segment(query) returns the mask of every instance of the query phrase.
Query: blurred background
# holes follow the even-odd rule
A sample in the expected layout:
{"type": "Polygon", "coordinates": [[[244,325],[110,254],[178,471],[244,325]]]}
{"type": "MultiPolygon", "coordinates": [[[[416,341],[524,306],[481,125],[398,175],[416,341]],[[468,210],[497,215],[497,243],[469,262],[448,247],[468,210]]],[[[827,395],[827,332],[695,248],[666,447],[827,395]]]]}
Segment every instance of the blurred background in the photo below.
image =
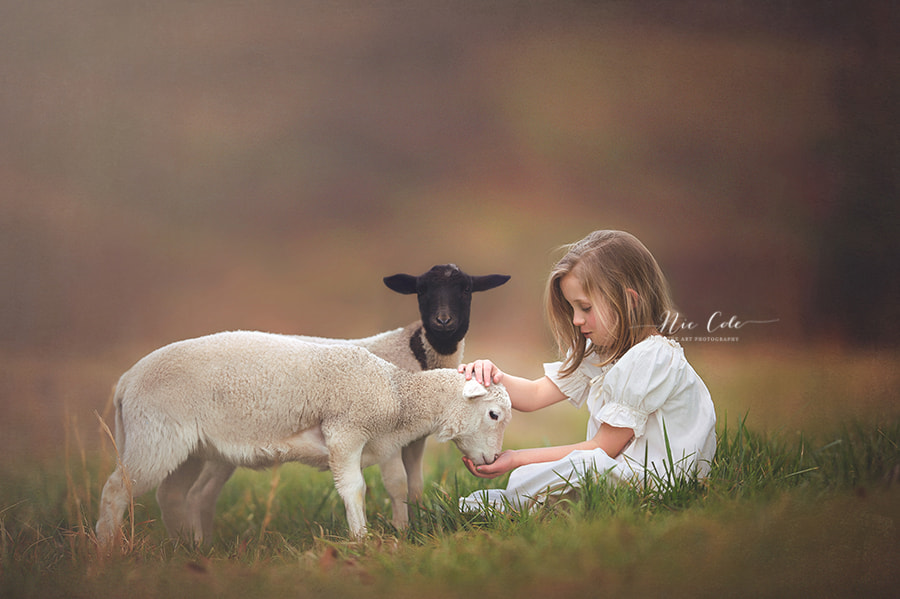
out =
{"type": "MultiPolygon", "coordinates": [[[[457,0],[402,2],[41,0],[0,4],[0,452],[5,456],[57,454],[73,440],[90,448],[100,436],[93,411],[103,413],[117,376],[148,351],[175,340],[237,328],[356,338],[403,325],[417,318],[415,298],[390,293],[381,277],[454,261],[470,274],[506,273],[510,283],[475,297],[466,357],[491,357],[508,371],[535,377],[556,354],[543,319],[543,283],[562,246],[600,228],[627,229],[645,242],[669,275],[683,318],[704,328],[711,315],[778,322],[717,331],[729,341],[684,340],[685,351],[712,388],[719,406],[731,406],[724,374],[746,364],[763,384],[786,351],[820,370],[858,355],[878,356],[860,365],[848,389],[874,389],[880,411],[896,410],[900,169],[900,10],[895,2],[870,0],[818,2],[505,1],[457,0]]],[[[798,427],[811,390],[797,387],[798,427]]],[[[784,403],[775,390],[770,405],[784,403]]]]}

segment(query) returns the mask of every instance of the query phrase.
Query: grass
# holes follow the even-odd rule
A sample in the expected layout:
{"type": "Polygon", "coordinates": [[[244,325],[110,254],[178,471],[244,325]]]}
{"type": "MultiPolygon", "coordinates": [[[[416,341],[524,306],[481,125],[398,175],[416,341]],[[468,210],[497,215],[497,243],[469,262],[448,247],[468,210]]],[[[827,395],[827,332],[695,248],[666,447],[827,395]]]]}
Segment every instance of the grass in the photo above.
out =
{"type": "MultiPolygon", "coordinates": [[[[893,355],[835,357],[760,353],[732,361],[694,351],[719,407],[718,451],[708,480],[661,480],[649,491],[587,481],[580,492],[526,514],[471,514],[458,511],[457,497],[506,480],[483,481],[467,474],[453,445],[430,443],[426,463],[426,496],[409,530],[399,533],[389,525],[389,504],[376,469],[366,471],[370,536],[362,544],[347,540],[343,506],[327,474],[294,463],[263,471],[239,470],[224,489],[217,508],[215,541],[209,548],[195,548],[166,539],[153,494],[137,498],[127,522],[129,552],[111,559],[98,558],[93,533],[101,485],[114,466],[114,452],[104,432],[91,438],[81,407],[73,405],[61,436],[23,426],[11,429],[12,441],[33,435],[46,447],[59,438],[55,451],[29,458],[7,453],[0,467],[0,598],[159,597],[419,597],[500,597],[629,595],[638,596],[892,596],[900,583],[900,420],[896,407],[897,362],[893,355]],[[848,416],[807,420],[809,412],[848,416]]],[[[583,413],[573,410],[550,411],[541,421],[517,417],[507,434],[508,447],[562,441],[543,436],[548,431],[583,430],[583,413]]]]}
{"type": "Polygon", "coordinates": [[[217,539],[210,548],[191,547],[166,539],[152,494],[136,499],[128,554],[104,560],[97,557],[93,532],[99,489],[112,464],[109,456],[88,456],[71,443],[63,464],[54,461],[22,467],[6,466],[0,501],[0,597],[140,597],[353,596],[403,596],[464,597],[475,593],[499,597],[629,592],[638,595],[786,596],[800,594],[887,596],[900,582],[900,419],[881,425],[850,424],[823,438],[786,439],[749,430],[745,417],[720,427],[718,452],[708,481],[679,479],[646,491],[587,481],[579,493],[524,514],[475,514],[459,512],[456,498],[491,483],[473,478],[461,466],[455,448],[440,445],[430,449],[429,489],[410,530],[400,533],[390,527],[388,502],[375,470],[367,470],[370,537],[360,544],[347,540],[343,509],[328,475],[293,463],[263,472],[239,471],[224,490],[218,506],[217,539]]]}

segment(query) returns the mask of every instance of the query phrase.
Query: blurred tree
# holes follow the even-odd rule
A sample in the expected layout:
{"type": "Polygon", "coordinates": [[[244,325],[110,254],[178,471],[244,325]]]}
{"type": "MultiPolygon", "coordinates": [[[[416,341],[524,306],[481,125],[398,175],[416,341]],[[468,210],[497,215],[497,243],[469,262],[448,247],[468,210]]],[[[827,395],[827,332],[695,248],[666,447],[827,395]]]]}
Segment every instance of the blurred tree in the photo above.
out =
{"type": "Polygon", "coordinates": [[[847,10],[833,13],[832,17],[840,20],[835,32],[847,38],[854,50],[853,58],[836,83],[836,99],[843,130],[837,140],[835,162],[840,166],[835,201],[821,228],[816,293],[812,323],[855,344],[897,345],[900,334],[900,215],[900,46],[898,34],[900,7],[897,2],[846,3],[847,10]]]}

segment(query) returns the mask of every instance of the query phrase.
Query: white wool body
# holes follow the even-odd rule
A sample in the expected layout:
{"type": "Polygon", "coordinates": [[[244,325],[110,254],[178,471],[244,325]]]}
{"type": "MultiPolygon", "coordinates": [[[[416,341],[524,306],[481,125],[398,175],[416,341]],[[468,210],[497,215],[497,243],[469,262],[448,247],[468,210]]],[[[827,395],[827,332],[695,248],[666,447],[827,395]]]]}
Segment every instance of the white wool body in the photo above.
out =
{"type": "Polygon", "coordinates": [[[159,485],[157,496],[169,534],[209,541],[216,497],[235,467],[261,468],[290,460],[333,471],[336,487],[345,504],[352,536],[359,537],[365,533],[362,468],[379,463],[386,472],[385,482],[394,504],[394,524],[406,526],[406,480],[399,451],[414,440],[433,434],[441,441],[454,440],[462,452],[478,464],[492,461],[501,450],[503,431],[511,416],[509,398],[502,386],[481,387],[450,368],[410,373],[353,344],[315,344],[296,337],[238,330],[174,343],[148,354],[121,377],[116,390],[116,440],[121,462],[104,487],[97,529],[100,540],[107,545],[117,537],[128,495],[139,495],[159,485]]]}

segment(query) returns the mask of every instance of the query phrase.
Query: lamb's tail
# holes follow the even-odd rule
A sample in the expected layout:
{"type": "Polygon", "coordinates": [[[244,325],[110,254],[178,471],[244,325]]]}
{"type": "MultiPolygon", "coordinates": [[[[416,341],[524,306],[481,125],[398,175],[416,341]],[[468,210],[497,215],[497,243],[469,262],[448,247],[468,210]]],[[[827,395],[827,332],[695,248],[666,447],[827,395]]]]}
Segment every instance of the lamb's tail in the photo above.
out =
{"type": "Polygon", "coordinates": [[[126,432],[123,420],[123,407],[122,403],[127,387],[127,381],[125,376],[123,375],[118,382],[115,388],[113,399],[113,404],[115,412],[115,438],[116,450],[120,455],[124,454],[126,441],[126,432]]]}
{"type": "Polygon", "coordinates": [[[125,428],[123,424],[122,409],[122,400],[124,396],[124,387],[121,380],[112,390],[107,405],[102,416],[98,413],[94,412],[101,427],[101,431],[114,445],[114,449],[118,461],[124,449],[126,434],[125,428]],[[110,410],[113,410],[114,422],[112,431],[107,423],[110,410]]]}

